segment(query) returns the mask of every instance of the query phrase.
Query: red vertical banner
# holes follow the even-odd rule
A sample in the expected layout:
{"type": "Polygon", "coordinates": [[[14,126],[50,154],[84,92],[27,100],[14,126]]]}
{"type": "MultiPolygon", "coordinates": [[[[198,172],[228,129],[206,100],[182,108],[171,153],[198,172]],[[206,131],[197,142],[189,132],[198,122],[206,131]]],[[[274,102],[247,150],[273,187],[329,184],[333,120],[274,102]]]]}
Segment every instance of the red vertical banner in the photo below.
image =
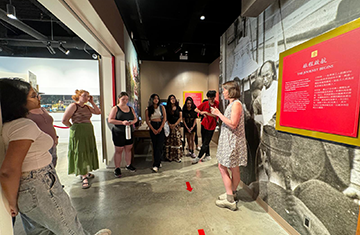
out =
{"type": "Polygon", "coordinates": [[[112,56],[112,90],[113,102],[113,106],[117,105],[116,104],[116,80],[115,65],[115,58],[116,57],[112,56]]]}

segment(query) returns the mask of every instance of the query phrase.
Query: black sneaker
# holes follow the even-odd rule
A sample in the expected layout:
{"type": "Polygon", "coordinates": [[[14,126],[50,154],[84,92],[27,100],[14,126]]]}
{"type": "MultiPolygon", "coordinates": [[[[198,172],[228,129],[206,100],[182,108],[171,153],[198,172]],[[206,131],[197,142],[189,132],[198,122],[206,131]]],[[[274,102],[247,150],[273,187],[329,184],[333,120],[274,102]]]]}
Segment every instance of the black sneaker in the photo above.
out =
{"type": "Polygon", "coordinates": [[[126,169],[132,172],[135,172],[136,170],[137,169],[130,164],[129,166],[126,166],[126,169]]]}
{"type": "Polygon", "coordinates": [[[120,168],[116,168],[114,172],[115,177],[120,178],[121,176],[121,172],[120,168]]]}

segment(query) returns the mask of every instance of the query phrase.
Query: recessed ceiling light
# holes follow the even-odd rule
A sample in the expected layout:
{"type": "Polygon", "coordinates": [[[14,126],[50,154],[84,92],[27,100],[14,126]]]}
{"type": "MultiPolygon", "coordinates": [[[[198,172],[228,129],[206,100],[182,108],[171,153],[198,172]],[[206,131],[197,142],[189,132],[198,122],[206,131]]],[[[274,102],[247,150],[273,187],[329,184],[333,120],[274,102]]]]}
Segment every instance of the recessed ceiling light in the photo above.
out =
{"type": "Polygon", "coordinates": [[[205,16],[203,14],[200,18],[201,20],[205,20],[205,16]]]}

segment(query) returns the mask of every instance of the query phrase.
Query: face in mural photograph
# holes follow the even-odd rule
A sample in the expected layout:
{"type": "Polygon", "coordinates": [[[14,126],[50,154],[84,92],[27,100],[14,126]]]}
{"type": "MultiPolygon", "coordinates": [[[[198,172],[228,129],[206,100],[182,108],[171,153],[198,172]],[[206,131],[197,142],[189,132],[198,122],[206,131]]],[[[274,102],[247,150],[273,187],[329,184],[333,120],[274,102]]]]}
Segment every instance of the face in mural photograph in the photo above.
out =
{"type": "Polygon", "coordinates": [[[255,174],[255,180],[245,182],[250,188],[290,225],[301,234],[355,234],[358,220],[360,193],[360,149],[333,142],[280,132],[275,129],[275,122],[277,99],[279,53],[309,40],[321,34],[358,18],[360,13],[353,10],[360,7],[360,1],[352,0],[297,1],[289,0],[274,4],[265,11],[265,21],[258,21],[264,17],[240,19],[244,23],[243,32],[240,37],[236,32],[236,25],[231,26],[222,37],[222,55],[226,55],[219,83],[224,82],[224,78],[239,77],[242,85],[245,96],[241,101],[245,103],[250,113],[250,118],[245,122],[246,137],[249,144],[248,165],[242,172],[241,177],[242,181],[250,179],[249,174],[255,174]],[[252,68],[248,73],[240,76],[240,68],[252,68]],[[245,56],[239,58],[239,48],[250,53],[245,56]],[[228,44],[235,36],[240,38],[228,44]],[[281,12],[281,8],[287,9],[286,13],[281,12]],[[309,222],[305,224],[305,216],[309,222]]]}
{"type": "Polygon", "coordinates": [[[262,81],[266,89],[268,89],[271,85],[276,76],[276,71],[272,62],[268,61],[267,63],[266,61],[260,69],[260,73],[259,75],[262,79],[262,81]]]}

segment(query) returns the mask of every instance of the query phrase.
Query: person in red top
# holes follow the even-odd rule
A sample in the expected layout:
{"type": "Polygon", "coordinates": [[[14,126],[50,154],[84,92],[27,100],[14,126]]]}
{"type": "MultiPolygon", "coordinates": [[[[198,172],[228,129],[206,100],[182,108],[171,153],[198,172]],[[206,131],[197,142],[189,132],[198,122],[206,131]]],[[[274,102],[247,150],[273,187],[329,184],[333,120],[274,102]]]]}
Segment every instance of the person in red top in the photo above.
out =
{"type": "Polygon", "coordinates": [[[209,145],[211,140],[215,129],[217,124],[217,121],[218,117],[212,114],[211,113],[211,107],[214,108],[219,108],[219,102],[215,100],[216,95],[216,91],[214,90],[209,90],[206,95],[208,99],[208,100],[200,104],[195,110],[195,111],[201,115],[205,115],[201,123],[202,145],[201,149],[199,153],[198,157],[195,158],[192,163],[195,164],[199,162],[200,160],[204,161],[208,161],[212,158],[210,156],[209,145]],[[205,154],[205,157],[202,156],[205,154]]]}

